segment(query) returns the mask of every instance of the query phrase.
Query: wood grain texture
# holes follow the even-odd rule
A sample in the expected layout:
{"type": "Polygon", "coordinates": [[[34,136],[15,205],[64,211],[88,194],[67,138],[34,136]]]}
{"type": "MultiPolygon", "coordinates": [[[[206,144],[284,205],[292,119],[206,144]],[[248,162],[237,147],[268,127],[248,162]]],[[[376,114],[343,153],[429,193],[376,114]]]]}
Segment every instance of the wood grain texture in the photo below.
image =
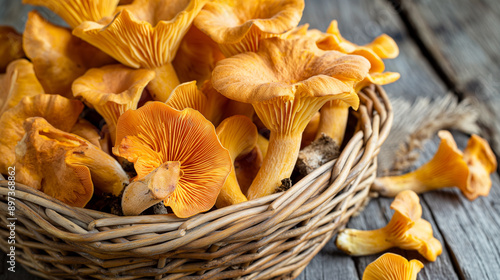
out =
{"type": "MultiPolygon", "coordinates": [[[[386,60],[386,67],[387,71],[401,72],[401,79],[393,84],[384,87],[391,97],[402,96],[410,100],[414,100],[420,96],[435,97],[445,94],[446,86],[437,76],[407,32],[397,13],[389,3],[383,0],[364,1],[360,0],[347,0],[327,1],[314,0],[307,1],[302,22],[309,23],[311,27],[325,31],[331,20],[336,19],[339,23],[341,34],[347,39],[357,44],[364,44],[368,43],[380,34],[385,33],[395,39],[400,49],[400,54],[398,58],[391,60],[386,60]]],[[[298,278],[302,280],[345,279],[339,275],[349,275],[347,279],[361,278],[365,267],[382,254],[364,257],[351,258],[335,250],[329,252],[328,248],[335,247],[334,240],[331,240],[324,249],[315,257],[298,278]],[[316,269],[327,267],[330,272],[333,265],[337,274],[326,274],[316,269]]],[[[385,226],[391,217],[393,212],[390,208],[391,198],[378,198],[371,201],[363,212],[357,217],[350,220],[348,227],[360,229],[375,229],[385,226]]],[[[420,274],[419,279],[454,279],[458,277],[453,269],[453,263],[446,249],[436,262],[431,263],[426,261],[416,252],[407,252],[397,249],[390,250],[406,257],[422,260],[426,267],[420,274]]],[[[432,217],[431,210],[423,204],[424,216],[436,230],[436,224],[432,217]]],[[[436,236],[443,244],[443,238],[436,231],[436,236]]]]}
{"type": "Polygon", "coordinates": [[[436,58],[436,62],[452,82],[457,83],[452,87],[461,95],[476,98],[481,109],[481,121],[486,128],[484,133],[492,145],[498,157],[500,153],[500,80],[500,54],[498,50],[500,45],[500,2],[493,0],[472,1],[468,0],[444,0],[440,1],[420,0],[395,0],[407,17],[409,24],[414,27],[419,38],[427,50],[436,58]]]}

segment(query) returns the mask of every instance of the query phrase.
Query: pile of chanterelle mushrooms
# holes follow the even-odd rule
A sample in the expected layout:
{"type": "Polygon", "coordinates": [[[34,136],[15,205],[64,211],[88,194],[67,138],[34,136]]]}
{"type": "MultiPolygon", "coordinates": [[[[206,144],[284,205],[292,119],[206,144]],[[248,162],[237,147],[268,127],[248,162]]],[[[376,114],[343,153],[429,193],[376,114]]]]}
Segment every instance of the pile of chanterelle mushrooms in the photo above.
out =
{"type": "MultiPolygon", "coordinates": [[[[15,167],[17,181],[42,191],[72,206],[85,207],[95,193],[122,196],[122,210],[125,215],[137,215],[162,201],[178,217],[186,218],[213,208],[219,208],[272,194],[293,171],[300,148],[321,137],[328,137],[340,147],[346,130],[349,108],[356,110],[359,104],[358,91],[372,83],[382,85],[399,79],[399,73],[385,72],[382,59],[397,57],[399,51],[394,41],[384,34],[365,46],[355,45],[342,37],[335,21],[323,32],[298,26],[304,6],[304,0],[249,1],[245,0],[133,0],[23,0],[23,3],[47,7],[66,21],[68,28],[52,24],[35,11],[30,12],[22,36],[10,27],[0,27],[0,128],[0,172],[6,174],[9,167],[15,167]],[[99,129],[93,113],[97,113],[106,123],[99,129]],[[123,167],[133,163],[133,175],[124,171],[123,167]]],[[[435,187],[436,179],[427,188],[417,185],[433,171],[423,171],[401,179],[380,178],[376,186],[386,195],[394,195],[413,186],[420,191],[435,187]]],[[[461,169],[488,175],[491,170],[479,167],[485,156],[463,156],[461,169]]],[[[446,180],[445,186],[461,185],[468,191],[480,177],[451,175],[449,179],[466,180],[461,184],[446,180]]],[[[413,211],[407,220],[420,219],[417,212],[413,211]]],[[[413,201],[415,197],[406,193],[411,198],[399,199],[413,201]]]]}

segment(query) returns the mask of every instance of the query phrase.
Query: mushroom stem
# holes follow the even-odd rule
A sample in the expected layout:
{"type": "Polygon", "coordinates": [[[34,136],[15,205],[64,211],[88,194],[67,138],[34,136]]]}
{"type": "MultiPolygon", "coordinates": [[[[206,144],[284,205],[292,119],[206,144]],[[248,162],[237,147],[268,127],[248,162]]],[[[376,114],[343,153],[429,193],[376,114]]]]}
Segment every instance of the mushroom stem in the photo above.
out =
{"type": "Polygon", "coordinates": [[[180,162],[176,161],[167,161],[161,165],[142,179],[132,182],[125,190],[122,199],[122,210],[125,215],[138,215],[148,208],[162,201],[170,196],[174,191],[182,175],[182,171],[180,168],[180,162]]]}
{"type": "Polygon", "coordinates": [[[216,202],[216,208],[222,208],[231,205],[237,204],[242,202],[249,201],[239,188],[238,189],[234,188],[239,186],[234,168],[233,168],[229,174],[220,192],[216,202]]]}
{"type": "Polygon", "coordinates": [[[283,135],[271,132],[267,154],[259,171],[256,177],[249,188],[247,196],[249,200],[265,196],[274,193],[281,184],[282,179],[289,178],[294,168],[299,152],[302,135],[301,133],[287,134],[283,135]]]}
{"type": "Polygon", "coordinates": [[[388,233],[387,234],[384,227],[380,229],[366,231],[353,229],[347,229],[342,232],[338,237],[337,245],[339,248],[341,250],[352,256],[359,256],[370,255],[385,251],[390,248],[394,247],[394,244],[387,239],[388,233]]]}
{"type": "Polygon", "coordinates": [[[347,125],[349,110],[350,105],[345,102],[341,100],[333,100],[326,103],[323,106],[320,111],[320,120],[318,129],[316,135],[315,139],[319,139],[323,133],[330,137],[340,146],[343,140],[345,133],[347,125]]]}
{"type": "Polygon", "coordinates": [[[156,75],[155,79],[152,80],[147,86],[147,88],[154,100],[164,102],[168,99],[170,95],[174,88],[178,86],[180,83],[174,68],[171,63],[167,63],[159,67],[151,69],[155,71],[156,75]]]}
{"type": "Polygon", "coordinates": [[[462,152],[457,147],[452,135],[447,131],[440,131],[438,134],[441,139],[440,146],[432,159],[414,171],[398,176],[389,176],[376,178],[372,186],[372,190],[378,191],[382,196],[393,197],[403,190],[411,190],[417,193],[421,193],[442,188],[456,186],[462,190],[467,190],[470,173],[466,162],[464,161],[462,152]]]}

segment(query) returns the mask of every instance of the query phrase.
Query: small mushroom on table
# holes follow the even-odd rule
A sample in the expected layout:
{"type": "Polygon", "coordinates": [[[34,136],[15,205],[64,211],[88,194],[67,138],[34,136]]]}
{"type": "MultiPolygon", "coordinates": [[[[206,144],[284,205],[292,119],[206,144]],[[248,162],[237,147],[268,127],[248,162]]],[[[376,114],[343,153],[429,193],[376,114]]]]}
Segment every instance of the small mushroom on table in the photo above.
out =
{"type": "Polygon", "coordinates": [[[413,260],[409,261],[405,258],[399,255],[391,253],[386,253],[367,266],[363,274],[362,280],[417,280],[417,275],[424,266],[421,262],[417,260],[413,260]]]}
{"type": "Polygon", "coordinates": [[[421,218],[422,210],[418,196],[414,191],[404,191],[399,193],[391,204],[391,209],[395,210],[393,216],[387,225],[381,229],[369,230],[345,229],[340,231],[336,240],[336,244],[339,249],[350,255],[357,256],[362,256],[374,254],[381,252],[393,247],[398,247],[407,250],[416,250],[423,256],[430,261],[435,261],[438,255],[442,254],[442,245],[433,235],[431,224],[427,221],[421,218]]]}

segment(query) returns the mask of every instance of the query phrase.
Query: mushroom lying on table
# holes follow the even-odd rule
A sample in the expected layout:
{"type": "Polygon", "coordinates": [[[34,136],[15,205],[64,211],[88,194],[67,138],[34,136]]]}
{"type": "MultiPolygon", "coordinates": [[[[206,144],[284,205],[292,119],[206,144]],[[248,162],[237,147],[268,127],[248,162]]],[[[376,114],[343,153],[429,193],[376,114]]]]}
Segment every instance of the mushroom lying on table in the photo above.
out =
{"type": "Polygon", "coordinates": [[[391,209],[395,210],[394,215],[386,226],[382,228],[374,230],[369,230],[345,229],[340,231],[336,240],[336,244],[339,249],[350,255],[357,256],[372,255],[386,250],[393,247],[397,247],[407,250],[416,250],[429,261],[435,261],[438,255],[442,254],[442,248],[441,244],[433,235],[431,224],[427,221],[421,218],[422,210],[419,200],[418,195],[412,191],[404,191],[399,193],[391,204],[391,209]]]}
{"type": "Polygon", "coordinates": [[[362,280],[417,280],[417,275],[423,267],[423,264],[417,260],[413,260],[409,261],[403,257],[392,253],[386,253],[367,266],[363,274],[362,280]]]}
{"type": "Polygon", "coordinates": [[[496,170],[497,162],[493,152],[487,142],[479,136],[474,135],[470,138],[467,146],[463,152],[458,149],[455,141],[450,132],[445,130],[437,132],[442,141],[432,159],[412,172],[396,176],[377,177],[372,186],[372,190],[379,192],[381,195],[391,197],[404,190],[412,190],[418,193],[454,186],[458,187],[461,191],[469,200],[473,200],[480,196],[487,196],[490,190],[492,183],[489,175],[496,170]]]}

